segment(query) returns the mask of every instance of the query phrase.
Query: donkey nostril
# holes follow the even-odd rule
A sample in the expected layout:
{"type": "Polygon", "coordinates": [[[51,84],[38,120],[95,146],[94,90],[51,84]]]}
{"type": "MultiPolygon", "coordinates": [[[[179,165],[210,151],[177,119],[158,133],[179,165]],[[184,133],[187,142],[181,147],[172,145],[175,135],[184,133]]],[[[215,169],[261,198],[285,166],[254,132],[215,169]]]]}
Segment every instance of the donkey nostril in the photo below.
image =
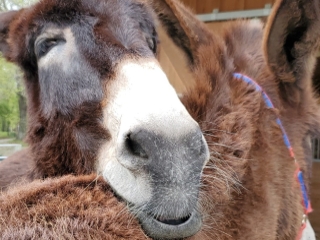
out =
{"type": "Polygon", "coordinates": [[[133,138],[131,134],[128,134],[126,138],[125,144],[126,144],[127,149],[134,155],[138,156],[142,158],[148,158],[148,156],[145,151],[139,143],[133,138]]]}

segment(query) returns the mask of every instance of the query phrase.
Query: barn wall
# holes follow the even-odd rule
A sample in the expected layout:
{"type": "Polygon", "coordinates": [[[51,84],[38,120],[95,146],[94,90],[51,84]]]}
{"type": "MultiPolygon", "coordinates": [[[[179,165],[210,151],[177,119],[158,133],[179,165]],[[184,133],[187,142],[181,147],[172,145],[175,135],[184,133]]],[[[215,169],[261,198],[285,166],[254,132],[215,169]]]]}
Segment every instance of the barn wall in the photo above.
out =
{"type": "Polygon", "coordinates": [[[160,41],[160,45],[159,56],[158,58],[162,68],[166,74],[170,82],[173,86],[177,92],[177,93],[182,94],[186,91],[187,88],[191,86],[193,82],[193,78],[189,69],[187,68],[184,53],[179,49],[175,46],[173,42],[160,27],[158,30],[160,41]]]}
{"type": "Polygon", "coordinates": [[[274,0],[180,0],[192,9],[195,13],[200,14],[205,13],[209,13],[213,11],[213,9],[219,9],[220,12],[225,11],[231,11],[244,10],[255,9],[264,8],[266,3],[267,4],[272,4],[276,1],[274,0]]]}

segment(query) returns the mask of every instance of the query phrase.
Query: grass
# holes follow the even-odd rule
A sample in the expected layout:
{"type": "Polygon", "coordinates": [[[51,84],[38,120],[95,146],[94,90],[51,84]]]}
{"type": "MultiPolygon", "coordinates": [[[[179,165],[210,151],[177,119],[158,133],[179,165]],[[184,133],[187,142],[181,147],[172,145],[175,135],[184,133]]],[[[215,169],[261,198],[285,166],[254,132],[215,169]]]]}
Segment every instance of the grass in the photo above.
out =
{"type": "Polygon", "coordinates": [[[9,138],[10,137],[8,132],[1,132],[0,130],[0,139],[9,138]]]}
{"type": "Polygon", "coordinates": [[[27,147],[28,145],[28,144],[21,140],[15,139],[7,143],[12,144],[21,144],[23,148],[24,147],[27,147]]]}
{"type": "Polygon", "coordinates": [[[23,148],[28,146],[24,141],[16,139],[14,134],[13,133],[3,132],[0,131],[0,139],[7,139],[9,140],[2,143],[7,144],[21,144],[23,148]]]}

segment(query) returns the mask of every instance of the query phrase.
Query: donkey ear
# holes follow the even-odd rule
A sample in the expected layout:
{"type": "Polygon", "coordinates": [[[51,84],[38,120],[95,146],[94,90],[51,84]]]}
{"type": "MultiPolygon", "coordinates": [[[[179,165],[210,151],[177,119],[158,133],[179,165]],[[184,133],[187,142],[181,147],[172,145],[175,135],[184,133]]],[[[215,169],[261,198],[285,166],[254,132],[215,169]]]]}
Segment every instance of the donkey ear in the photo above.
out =
{"type": "Polygon", "coordinates": [[[0,13],[0,50],[2,53],[4,57],[8,57],[9,53],[9,46],[7,41],[8,39],[9,28],[10,24],[18,13],[18,11],[7,11],[9,12],[4,12],[0,13]]]}
{"type": "Polygon", "coordinates": [[[204,24],[196,18],[194,14],[188,9],[178,0],[152,0],[151,4],[159,19],[167,33],[177,46],[183,50],[186,54],[190,63],[194,63],[196,50],[200,45],[204,44],[212,38],[212,34],[209,32],[204,24]]]}
{"type": "Polygon", "coordinates": [[[272,13],[268,20],[265,30],[264,43],[265,53],[269,67],[274,73],[280,82],[280,86],[281,92],[288,101],[298,103],[301,101],[301,95],[306,89],[311,87],[311,79],[315,63],[315,58],[319,47],[320,25],[320,2],[317,0],[280,0],[276,2],[272,13]]]}

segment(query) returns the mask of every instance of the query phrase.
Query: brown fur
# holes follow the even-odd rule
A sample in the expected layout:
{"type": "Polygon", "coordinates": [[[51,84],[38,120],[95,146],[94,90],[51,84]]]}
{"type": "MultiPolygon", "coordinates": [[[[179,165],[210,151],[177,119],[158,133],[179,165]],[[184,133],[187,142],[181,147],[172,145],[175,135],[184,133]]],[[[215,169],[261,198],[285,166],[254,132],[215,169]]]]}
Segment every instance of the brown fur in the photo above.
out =
{"type": "Polygon", "coordinates": [[[126,239],[139,240],[147,238],[139,226],[138,222],[127,212],[125,204],[121,203],[114,196],[110,188],[102,178],[95,175],[81,176],[72,176],[68,175],[57,179],[48,179],[44,181],[37,180],[27,185],[21,185],[9,190],[5,195],[0,195],[0,235],[2,240],[31,239],[105,239],[126,239]]]}
{"type": "Polygon", "coordinates": [[[229,24],[222,37],[214,35],[184,7],[175,0],[159,1],[152,2],[160,20],[175,43],[185,51],[196,80],[195,86],[184,96],[183,101],[190,113],[199,123],[205,135],[211,151],[211,159],[204,171],[201,199],[202,211],[204,215],[204,228],[193,238],[198,239],[295,239],[301,223],[303,213],[300,189],[294,178],[295,164],[283,142],[281,131],[275,121],[278,115],[281,119],[290,139],[298,161],[308,183],[311,162],[309,136],[319,132],[319,110],[311,87],[311,77],[314,66],[315,50],[319,45],[319,7],[316,1],[283,0],[278,2],[264,30],[260,24],[253,24],[248,21],[237,21],[229,24]],[[232,77],[233,72],[240,72],[249,76],[258,82],[268,94],[277,109],[267,109],[260,94],[251,86],[232,77]]]}

